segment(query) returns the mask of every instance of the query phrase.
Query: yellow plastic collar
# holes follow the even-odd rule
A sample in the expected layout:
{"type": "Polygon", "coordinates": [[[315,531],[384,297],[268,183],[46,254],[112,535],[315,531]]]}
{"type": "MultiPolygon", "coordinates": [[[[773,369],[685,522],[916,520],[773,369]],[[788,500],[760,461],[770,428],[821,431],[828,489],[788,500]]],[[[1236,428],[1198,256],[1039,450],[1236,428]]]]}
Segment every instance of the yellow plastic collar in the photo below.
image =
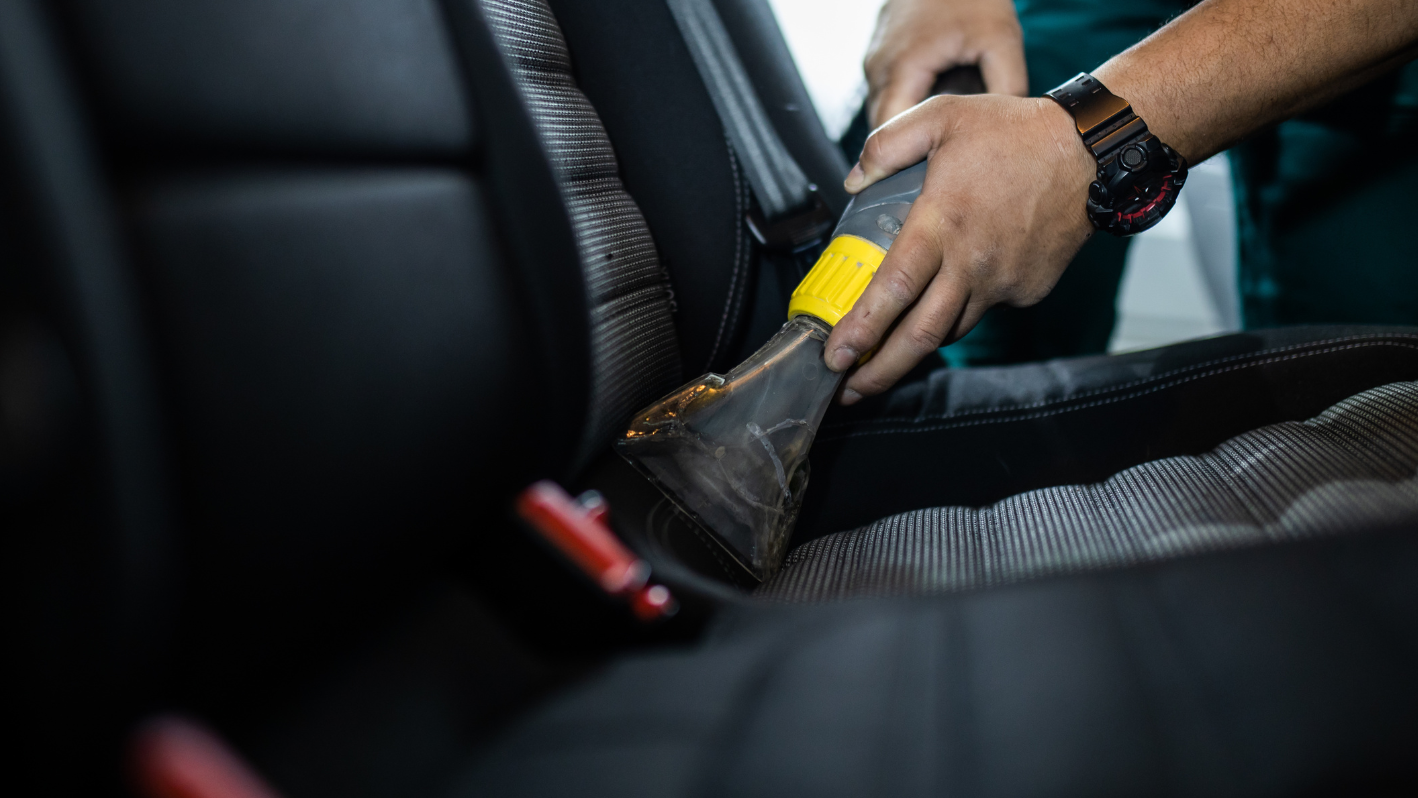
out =
{"type": "Polygon", "coordinates": [[[833,239],[815,265],[792,294],[789,305],[789,318],[804,314],[814,316],[834,326],[843,318],[860,297],[884,259],[886,251],[870,241],[854,236],[844,235],[833,239]]]}

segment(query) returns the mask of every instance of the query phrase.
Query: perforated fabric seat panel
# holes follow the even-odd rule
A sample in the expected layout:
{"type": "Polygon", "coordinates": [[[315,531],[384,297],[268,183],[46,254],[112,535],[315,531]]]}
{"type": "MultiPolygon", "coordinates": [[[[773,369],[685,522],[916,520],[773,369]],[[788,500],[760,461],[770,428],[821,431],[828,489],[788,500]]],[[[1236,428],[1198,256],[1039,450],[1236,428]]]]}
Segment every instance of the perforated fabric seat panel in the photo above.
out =
{"type": "Polygon", "coordinates": [[[757,592],[762,597],[788,601],[814,601],[854,597],[946,592],[993,586],[1042,576],[1160,561],[1184,555],[1353,532],[1418,519],[1418,382],[1401,382],[1369,390],[1343,401],[1309,421],[1275,424],[1236,436],[1207,454],[1165,458],[1128,469],[1101,483],[1048,488],[1016,495],[985,508],[937,507],[894,515],[861,528],[818,538],[791,551],[782,570],[757,592]]]}
{"type": "Polygon", "coordinates": [[[531,117],[557,179],[577,239],[590,306],[593,366],[591,405],[579,456],[582,462],[624,427],[633,413],[677,385],[681,376],[678,344],[671,314],[671,288],[641,211],[622,185],[615,153],[595,110],[573,80],[569,51],[554,16],[543,0],[481,0],[481,7],[531,117]]]}

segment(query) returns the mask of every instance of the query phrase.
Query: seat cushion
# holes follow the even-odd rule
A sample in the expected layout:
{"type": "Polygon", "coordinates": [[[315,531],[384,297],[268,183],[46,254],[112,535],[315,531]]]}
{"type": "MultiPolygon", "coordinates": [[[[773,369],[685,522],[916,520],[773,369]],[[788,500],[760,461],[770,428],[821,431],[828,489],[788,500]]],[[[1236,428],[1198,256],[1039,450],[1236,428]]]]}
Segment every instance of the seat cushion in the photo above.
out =
{"type": "Polygon", "coordinates": [[[782,570],[759,590],[757,595],[789,601],[812,601],[861,596],[926,593],[980,588],[1044,575],[1157,561],[1189,554],[1351,532],[1418,518],[1418,382],[1400,382],[1365,391],[1306,421],[1270,425],[1236,436],[1203,455],[1164,458],[1129,468],[1100,483],[1045,488],[1013,496],[984,508],[936,507],[894,515],[857,529],[817,538],[791,551],[782,570]]]}
{"type": "Polygon", "coordinates": [[[1418,378],[1418,328],[1332,325],[1249,331],[1120,355],[1071,358],[996,368],[940,369],[903,382],[890,392],[828,413],[811,454],[812,478],[793,543],[855,528],[898,513],[942,505],[984,506],[1038,488],[1102,481],[1125,469],[1165,457],[1202,454],[1236,435],[1271,424],[1309,419],[1346,398],[1373,387],[1418,378]]]}
{"type": "MultiPolygon", "coordinates": [[[[1317,326],[1245,332],[1122,355],[1063,359],[998,368],[922,368],[890,392],[849,407],[830,410],[811,452],[811,481],[790,550],[800,550],[790,569],[821,549],[807,545],[825,535],[868,529],[888,518],[925,535],[922,508],[998,508],[1002,513],[1024,505],[1012,498],[1056,487],[1071,496],[1089,483],[1103,483],[1130,468],[1171,458],[1204,457],[1234,437],[1275,425],[1292,428],[1365,391],[1389,384],[1418,380],[1418,328],[1317,326]]],[[[579,489],[598,488],[616,509],[617,529],[669,580],[687,570],[714,582],[759,587],[731,566],[695,524],[672,511],[661,493],[616,457],[607,457],[579,489]]],[[[893,557],[856,534],[820,544],[831,549],[849,545],[857,558],[893,557]]],[[[845,588],[836,581],[832,588],[804,588],[800,598],[831,598],[845,588]]],[[[785,575],[764,594],[789,598],[788,583],[796,577],[785,575]]],[[[986,513],[978,534],[1007,522],[986,513]]],[[[680,591],[699,588],[696,578],[677,580],[680,591]]],[[[895,582],[885,592],[905,589],[895,582]]]]}
{"type": "Polygon", "coordinates": [[[755,602],[728,612],[709,640],[691,649],[630,657],[530,718],[483,757],[456,796],[945,796],[1407,794],[1415,784],[1418,696],[1418,539],[1409,528],[1383,536],[1344,537],[1199,557],[1159,565],[1047,580],[951,596],[804,606],[755,602]]]}

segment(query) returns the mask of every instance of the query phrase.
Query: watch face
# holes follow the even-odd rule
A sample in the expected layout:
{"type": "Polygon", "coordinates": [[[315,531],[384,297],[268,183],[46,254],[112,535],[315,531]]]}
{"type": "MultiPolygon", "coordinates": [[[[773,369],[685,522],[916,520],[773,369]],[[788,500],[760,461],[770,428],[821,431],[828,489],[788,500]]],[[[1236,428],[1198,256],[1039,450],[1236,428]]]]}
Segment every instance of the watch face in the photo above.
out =
{"type": "Polygon", "coordinates": [[[1183,159],[1153,136],[1148,135],[1145,139],[1125,146],[1105,164],[1100,165],[1098,179],[1090,186],[1088,208],[1090,218],[1099,229],[1121,236],[1135,235],[1155,225],[1175,204],[1177,196],[1186,179],[1186,168],[1183,159]]]}

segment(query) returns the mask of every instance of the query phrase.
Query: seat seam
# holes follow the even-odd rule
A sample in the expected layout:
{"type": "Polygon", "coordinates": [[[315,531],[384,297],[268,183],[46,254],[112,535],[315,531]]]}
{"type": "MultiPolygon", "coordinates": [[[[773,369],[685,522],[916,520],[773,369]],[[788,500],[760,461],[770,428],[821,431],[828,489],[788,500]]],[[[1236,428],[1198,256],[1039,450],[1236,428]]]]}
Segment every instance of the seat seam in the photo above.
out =
{"type": "MultiPolygon", "coordinates": [[[[835,435],[828,431],[818,437],[820,442],[860,437],[869,435],[943,431],[943,430],[1038,419],[1134,399],[1204,378],[1258,366],[1300,359],[1305,357],[1373,346],[1391,346],[1418,351],[1418,345],[1390,342],[1353,343],[1314,351],[1263,359],[1212,370],[1163,383],[1144,390],[1041,412],[1002,418],[989,418],[920,427],[898,427],[882,429],[864,429],[835,435]]],[[[1013,413],[1019,410],[1042,405],[1034,404],[1003,408],[994,408],[988,411],[972,411],[969,415],[982,415],[988,413],[1013,413]]],[[[859,424],[911,424],[908,418],[857,422],[859,424]]],[[[927,417],[925,420],[961,417],[960,415],[927,417]]],[[[1044,405],[1076,401],[1072,399],[1050,401],[1044,405]]],[[[848,428],[852,425],[843,425],[837,429],[848,428]]],[[[1180,370],[1171,374],[1181,373],[1186,370],[1180,370]]]]}
{"type": "Polygon", "coordinates": [[[710,369],[722,346],[730,323],[730,314],[738,306],[738,295],[742,289],[739,283],[746,259],[744,255],[744,237],[741,229],[746,211],[744,193],[740,168],[731,143],[728,150],[730,171],[734,186],[735,210],[735,248],[734,263],[720,324],[705,368],[710,369]]]}
{"type": "MultiPolygon", "coordinates": [[[[1356,344],[1344,347],[1334,347],[1333,344],[1379,339],[1403,338],[1418,341],[1418,335],[1394,333],[1390,334],[1374,334],[1326,339],[1216,359],[1116,385],[1084,391],[1069,396],[1024,404],[960,411],[907,418],[903,417],[854,421],[831,425],[825,429],[845,428],[858,425],[937,420],[1017,411],[1071,402],[1106,393],[1125,390],[1150,383],[1165,380],[1199,369],[1205,369],[1224,363],[1251,358],[1260,358],[1304,348],[1327,347],[1306,354],[1324,354],[1364,345],[1392,345],[1407,348],[1414,348],[1398,342],[1378,340],[1368,344],[1356,344]]],[[[1274,359],[1256,360],[1247,366],[1279,361],[1274,359]]],[[[1210,376],[1225,370],[1198,375],[1210,376]]]]}

